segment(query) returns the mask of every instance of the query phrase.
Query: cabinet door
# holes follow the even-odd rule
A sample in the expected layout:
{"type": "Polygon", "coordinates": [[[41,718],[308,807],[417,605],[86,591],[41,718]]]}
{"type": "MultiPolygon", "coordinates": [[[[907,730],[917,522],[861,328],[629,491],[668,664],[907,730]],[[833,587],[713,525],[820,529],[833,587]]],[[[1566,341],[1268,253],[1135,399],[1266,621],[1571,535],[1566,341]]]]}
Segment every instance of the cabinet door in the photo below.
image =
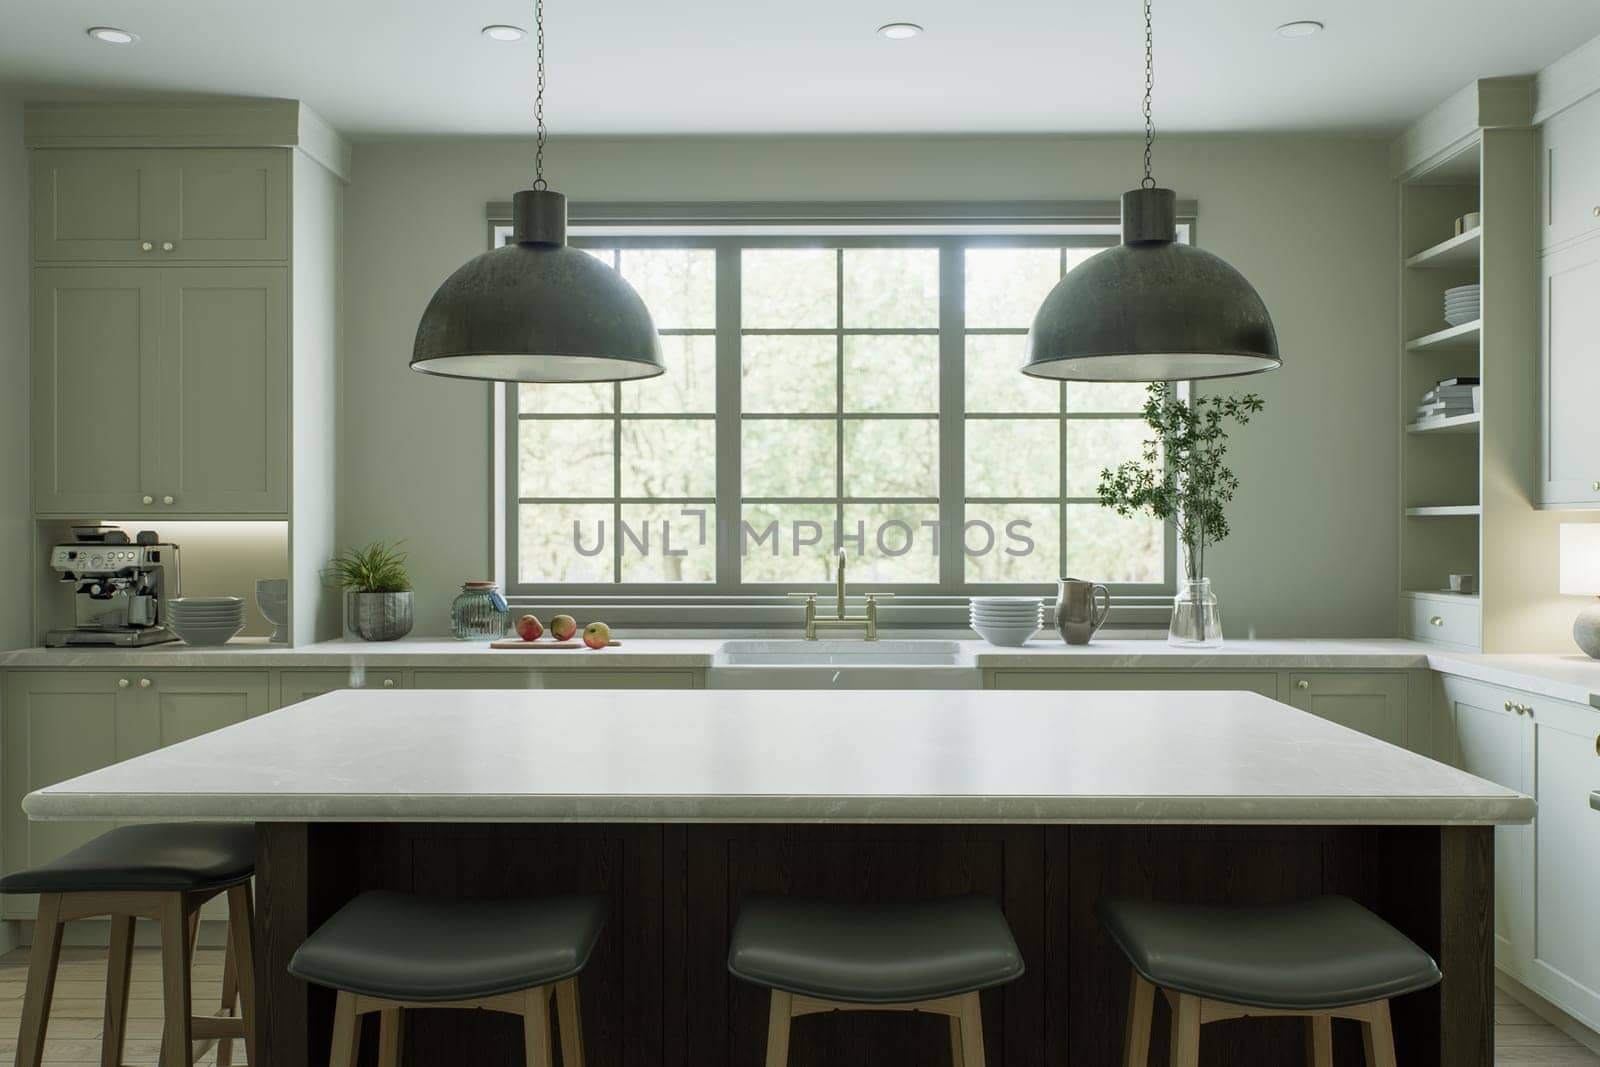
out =
{"type": "Polygon", "coordinates": [[[269,677],[265,671],[174,671],[138,672],[138,683],[145,698],[136,739],[142,752],[163,748],[264,713],[268,710],[269,677]]]}
{"type": "Polygon", "coordinates": [[[694,689],[694,671],[598,670],[591,668],[561,670],[436,670],[418,669],[413,672],[413,687],[420,689],[694,689]]]}
{"type": "Polygon", "coordinates": [[[165,191],[171,180],[160,172],[159,153],[141,149],[64,149],[33,152],[33,259],[40,261],[157,261],[164,219],[170,215],[165,191]]]}
{"type": "MultiPolygon", "coordinates": [[[[1452,763],[1461,769],[1505,787],[1532,794],[1534,790],[1531,744],[1526,720],[1513,710],[1513,705],[1524,702],[1521,694],[1461,679],[1445,677],[1441,682],[1453,730],[1452,763]]],[[[1496,961],[1500,968],[1521,979],[1527,975],[1533,932],[1533,906],[1531,864],[1533,826],[1504,826],[1495,828],[1495,917],[1496,961]]]]}
{"type": "Polygon", "coordinates": [[[1236,671],[1032,671],[999,670],[995,672],[994,687],[998,689],[1029,690],[1232,690],[1253,691],[1272,698],[1277,698],[1277,676],[1272,673],[1236,671]]]}
{"type": "Polygon", "coordinates": [[[1600,711],[1536,697],[1528,697],[1538,773],[1538,812],[1534,842],[1535,933],[1528,985],[1591,1027],[1600,1028],[1600,918],[1596,917],[1595,898],[1600,881],[1600,812],[1590,808],[1589,797],[1600,785],[1600,711]]]}
{"type": "Polygon", "coordinates": [[[32,427],[35,506],[39,512],[76,515],[139,514],[150,509],[142,502],[158,475],[156,429],[162,404],[154,376],[161,335],[160,272],[131,268],[40,268],[32,273],[32,427]]]}
{"type": "Polygon", "coordinates": [[[1547,120],[1541,131],[1541,191],[1543,223],[1542,247],[1548,247],[1600,229],[1600,96],[1592,96],[1547,120]]]}
{"type": "Polygon", "coordinates": [[[159,152],[160,174],[165,195],[156,256],[159,261],[283,261],[288,257],[289,157],[288,149],[178,149],[159,152]]]}
{"type": "Polygon", "coordinates": [[[178,268],[161,272],[164,331],[157,376],[163,414],[158,428],[161,483],[156,493],[159,510],[176,514],[241,513],[273,514],[287,512],[289,407],[287,273],[284,268],[178,268]]]}
{"type": "Polygon", "coordinates": [[[1541,437],[1542,504],[1563,505],[1600,503],[1600,420],[1594,416],[1594,399],[1600,395],[1600,277],[1600,237],[1551,254],[1543,260],[1541,287],[1541,437]]]}
{"type": "Polygon", "coordinates": [[[404,687],[403,672],[398,670],[372,671],[358,665],[346,670],[287,670],[279,672],[277,707],[283,707],[331,692],[354,688],[377,688],[392,689],[404,687]]]}
{"type": "Polygon", "coordinates": [[[1362,733],[1402,747],[1407,744],[1407,677],[1399,673],[1356,674],[1340,672],[1292,673],[1288,702],[1295,707],[1362,733]]]}
{"type": "MultiPolygon", "coordinates": [[[[20,807],[28,792],[114,764],[129,753],[138,690],[129,674],[114,671],[80,670],[56,672],[7,671],[3,708],[4,777],[3,858],[7,873],[51,860],[103,833],[115,823],[95,821],[31,822],[20,807]]],[[[7,918],[31,918],[35,907],[33,897],[0,897],[0,914],[7,918]]]]}

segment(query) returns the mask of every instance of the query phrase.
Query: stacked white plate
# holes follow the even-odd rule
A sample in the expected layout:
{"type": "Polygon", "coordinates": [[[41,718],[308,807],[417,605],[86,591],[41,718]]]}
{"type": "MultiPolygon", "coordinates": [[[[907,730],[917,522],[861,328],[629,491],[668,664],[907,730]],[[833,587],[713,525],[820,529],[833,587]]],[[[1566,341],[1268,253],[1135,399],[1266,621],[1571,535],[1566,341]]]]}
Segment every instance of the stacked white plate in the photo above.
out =
{"type": "Polygon", "coordinates": [[[168,623],[173,632],[186,643],[193,646],[222,646],[243,629],[245,618],[245,603],[243,598],[230,596],[182,597],[168,601],[168,623]]]}
{"type": "Polygon", "coordinates": [[[1480,286],[1476,284],[1453,287],[1445,291],[1445,321],[1452,327],[1479,319],[1481,313],[1480,298],[1480,286]]]}
{"type": "Polygon", "coordinates": [[[990,643],[997,646],[1014,647],[1024,645],[1040,628],[1041,599],[1028,597],[973,597],[970,603],[970,622],[973,630],[990,643]]]}

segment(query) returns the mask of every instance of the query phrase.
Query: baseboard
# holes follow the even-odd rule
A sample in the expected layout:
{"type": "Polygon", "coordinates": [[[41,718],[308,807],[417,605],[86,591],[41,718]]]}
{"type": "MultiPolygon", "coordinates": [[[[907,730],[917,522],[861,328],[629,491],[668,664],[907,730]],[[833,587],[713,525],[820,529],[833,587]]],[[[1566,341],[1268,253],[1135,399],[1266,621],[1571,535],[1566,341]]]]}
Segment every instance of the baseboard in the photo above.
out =
{"type": "Polygon", "coordinates": [[[1516,979],[1497,969],[1495,975],[1496,987],[1503,990],[1536,1015],[1592,1052],[1600,1056],[1600,1034],[1533,991],[1516,979]]]}
{"type": "MultiPolygon", "coordinates": [[[[109,942],[109,919],[79,919],[64,925],[63,945],[75,947],[107,947],[109,942]]],[[[200,922],[197,940],[199,947],[222,949],[226,943],[227,923],[224,919],[204,919],[200,922]]],[[[0,944],[5,944],[4,936],[7,929],[15,932],[5,950],[32,944],[34,921],[8,921],[0,925],[0,944]]],[[[158,947],[160,943],[159,926],[153,920],[137,919],[134,942],[137,946],[158,947]]]]}

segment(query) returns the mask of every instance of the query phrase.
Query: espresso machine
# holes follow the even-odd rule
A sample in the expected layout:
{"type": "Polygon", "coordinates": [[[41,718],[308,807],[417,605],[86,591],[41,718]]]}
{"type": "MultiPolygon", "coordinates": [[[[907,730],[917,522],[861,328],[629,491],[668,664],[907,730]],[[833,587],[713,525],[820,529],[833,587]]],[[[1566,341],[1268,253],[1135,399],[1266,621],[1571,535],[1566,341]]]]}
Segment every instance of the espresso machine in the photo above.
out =
{"type": "Polygon", "coordinates": [[[47,632],[46,646],[98,646],[137,647],[178,640],[167,624],[169,600],[180,595],[179,546],[161,542],[154,531],[140,531],[133,540],[120,528],[108,526],[75,526],[73,543],[52,546],[49,566],[60,575],[60,583],[73,589],[74,626],[47,632]]]}

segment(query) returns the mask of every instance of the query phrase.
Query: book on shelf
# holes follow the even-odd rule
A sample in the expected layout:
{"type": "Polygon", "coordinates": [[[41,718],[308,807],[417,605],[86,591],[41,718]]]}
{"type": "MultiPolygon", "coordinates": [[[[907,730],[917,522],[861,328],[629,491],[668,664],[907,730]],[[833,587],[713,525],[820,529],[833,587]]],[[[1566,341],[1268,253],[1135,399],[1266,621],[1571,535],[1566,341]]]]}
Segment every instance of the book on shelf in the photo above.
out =
{"type": "Polygon", "coordinates": [[[1480,378],[1476,376],[1458,376],[1440,380],[1435,384],[1439,387],[1443,388],[1457,386],[1477,386],[1481,384],[1480,378]]]}

